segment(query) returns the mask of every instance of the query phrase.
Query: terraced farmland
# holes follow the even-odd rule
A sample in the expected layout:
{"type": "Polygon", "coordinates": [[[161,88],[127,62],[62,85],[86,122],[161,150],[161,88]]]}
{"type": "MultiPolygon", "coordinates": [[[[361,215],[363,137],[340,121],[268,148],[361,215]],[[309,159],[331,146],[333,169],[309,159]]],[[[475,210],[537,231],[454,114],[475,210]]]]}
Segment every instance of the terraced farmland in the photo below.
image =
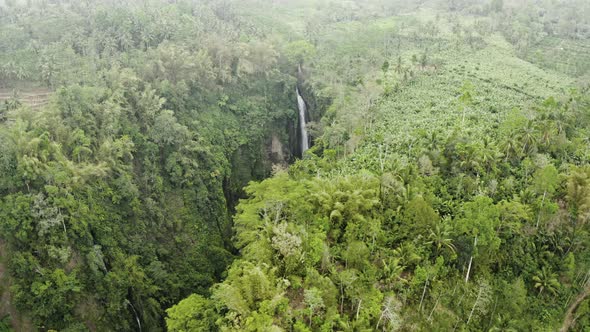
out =
{"type": "Polygon", "coordinates": [[[12,99],[16,99],[23,104],[28,106],[34,109],[38,109],[48,104],[52,91],[46,89],[24,90],[18,90],[0,89],[0,104],[4,104],[12,99]]]}
{"type": "Polygon", "coordinates": [[[583,76],[590,73],[590,43],[586,40],[571,40],[548,37],[543,40],[534,50],[528,53],[527,60],[545,68],[553,70],[574,76],[583,76]]]}

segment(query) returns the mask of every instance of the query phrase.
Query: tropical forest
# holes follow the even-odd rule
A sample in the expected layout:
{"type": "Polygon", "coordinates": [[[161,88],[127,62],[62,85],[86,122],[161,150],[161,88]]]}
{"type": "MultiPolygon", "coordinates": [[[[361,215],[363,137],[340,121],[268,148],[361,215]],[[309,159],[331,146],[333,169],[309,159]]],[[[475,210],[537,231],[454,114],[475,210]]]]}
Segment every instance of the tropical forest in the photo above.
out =
{"type": "Polygon", "coordinates": [[[0,332],[152,332],[347,332],[392,331],[511,332],[590,331],[590,0],[0,0],[0,332]]]}

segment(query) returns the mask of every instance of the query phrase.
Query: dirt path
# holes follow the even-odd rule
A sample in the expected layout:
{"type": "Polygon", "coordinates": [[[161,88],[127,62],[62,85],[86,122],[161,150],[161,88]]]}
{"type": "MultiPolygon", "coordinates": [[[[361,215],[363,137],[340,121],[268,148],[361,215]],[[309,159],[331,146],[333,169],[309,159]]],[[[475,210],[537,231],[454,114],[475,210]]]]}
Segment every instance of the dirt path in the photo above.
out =
{"type": "Polygon", "coordinates": [[[571,326],[574,322],[574,314],[577,308],[583,300],[584,301],[590,294],[590,284],[587,284],[584,290],[578,295],[573,303],[569,307],[566,313],[560,332],[565,332],[569,331],[571,326]]]}

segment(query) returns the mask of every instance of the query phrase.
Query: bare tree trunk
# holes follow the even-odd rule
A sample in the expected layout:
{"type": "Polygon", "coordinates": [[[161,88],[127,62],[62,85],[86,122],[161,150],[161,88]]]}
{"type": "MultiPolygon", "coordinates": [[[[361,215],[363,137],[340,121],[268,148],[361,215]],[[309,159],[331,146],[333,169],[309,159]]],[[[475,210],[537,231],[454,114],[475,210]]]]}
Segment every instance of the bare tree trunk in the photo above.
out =
{"type": "MultiPolygon", "coordinates": [[[[453,331],[457,331],[456,330],[458,326],[461,321],[461,319],[457,318],[457,322],[454,327],[453,331]]],[[[465,296],[465,292],[464,290],[463,294],[460,299],[458,303],[457,304],[458,307],[462,302],[465,296]]]]}
{"type": "MultiPolygon", "coordinates": [[[[471,269],[473,258],[473,251],[469,262],[468,269],[466,275],[465,282],[467,283],[469,279],[471,269]]],[[[475,250],[477,243],[477,235],[474,239],[474,245],[473,250],[475,250]]]]}
{"type": "Polygon", "coordinates": [[[421,298],[420,304],[419,307],[420,311],[422,311],[423,300],[424,300],[425,295],[429,279],[429,276],[427,276],[427,279],[426,279],[423,291],[421,298]]]}
{"type": "Polygon", "coordinates": [[[379,325],[382,319],[384,314],[386,313],[384,312],[382,312],[380,316],[376,325],[375,330],[377,331],[379,327],[379,325]]]}
{"type": "Polygon", "coordinates": [[[468,325],[471,319],[475,309],[479,301],[482,291],[483,287],[480,286],[480,287],[476,301],[475,301],[469,316],[467,322],[466,321],[466,326],[468,325]]]}
{"type": "Polygon", "coordinates": [[[541,209],[538,214],[536,226],[537,229],[538,227],[540,222],[540,218],[541,216],[542,210],[544,203],[545,197],[546,199],[546,193],[547,193],[545,190],[544,192],[541,205],[541,209]]]}
{"type": "Polygon", "coordinates": [[[498,299],[496,296],[494,303],[494,307],[490,316],[490,320],[488,326],[488,330],[490,329],[492,325],[493,319],[497,305],[497,301],[498,299]]]}
{"type": "Polygon", "coordinates": [[[382,150],[383,145],[379,147],[379,151],[378,160],[380,165],[381,173],[385,172],[384,171],[384,168],[387,155],[388,155],[389,145],[385,145],[385,151],[382,150]]]}
{"type": "Polygon", "coordinates": [[[361,300],[360,298],[359,303],[357,307],[356,316],[356,320],[358,320],[360,310],[362,301],[362,298],[361,300]]]}
{"type": "Polygon", "coordinates": [[[434,306],[433,307],[427,319],[429,322],[437,306],[442,295],[443,294],[440,294],[437,299],[434,306]]]}
{"type": "Polygon", "coordinates": [[[343,311],[344,294],[344,291],[342,283],[341,283],[340,287],[341,293],[341,297],[340,310],[341,315],[343,311]]]}
{"type": "Polygon", "coordinates": [[[472,264],[473,256],[471,256],[469,261],[468,268],[465,279],[466,284],[468,281],[470,272],[472,264]]]}
{"type": "Polygon", "coordinates": [[[58,209],[58,213],[60,217],[62,224],[64,232],[66,239],[68,238],[66,224],[65,226],[65,221],[61,213],[61,209],[59,207],[58,209]]]}

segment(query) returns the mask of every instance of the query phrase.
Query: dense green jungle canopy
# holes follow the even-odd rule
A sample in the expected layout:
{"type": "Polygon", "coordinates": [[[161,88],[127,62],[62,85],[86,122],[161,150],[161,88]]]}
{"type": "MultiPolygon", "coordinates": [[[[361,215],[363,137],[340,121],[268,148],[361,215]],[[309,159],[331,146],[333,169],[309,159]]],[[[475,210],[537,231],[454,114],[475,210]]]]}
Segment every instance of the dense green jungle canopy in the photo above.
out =
{"type": "Polygon", "coordinates": [[[354,0],[0,0],[0,331],[568,331],[590,331],[590,3],[586,0],[354,0]],[[302,147],[303,130],[311,136],[309,151],[302,147]],[[308,110],[298,108],[298,91],[308,110]]]}

